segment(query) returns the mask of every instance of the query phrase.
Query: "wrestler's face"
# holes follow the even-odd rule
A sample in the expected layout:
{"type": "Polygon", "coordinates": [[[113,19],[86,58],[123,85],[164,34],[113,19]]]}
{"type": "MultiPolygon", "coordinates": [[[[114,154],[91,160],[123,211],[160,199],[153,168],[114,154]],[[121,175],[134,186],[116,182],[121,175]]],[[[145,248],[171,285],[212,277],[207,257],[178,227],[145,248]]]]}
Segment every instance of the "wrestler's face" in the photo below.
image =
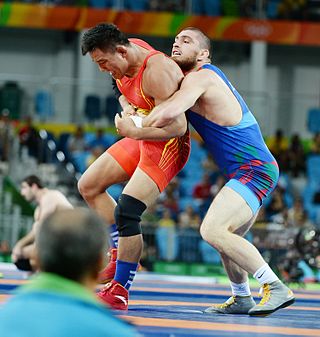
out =
{"type": "Polygon", "coordinates": [[[126,47],[122,46],[118,48],[114,51],[103,51],[97,48],[93,50],[90,54],[92,61],[96,63],[102,72],[108,72],[115,79],[121,79],[125,74],[128,68],[128,63],[126,59],[126,47]]]}
{"type": "Polygon", "coordinates": [[[195,68],[197,64],[197,60],[198,56],[201,51],[200,44],[197,38],[198,38],[197,33],[191,30],[183,30],[176,36],[173,45],[171,54],[171,58],[178,64],[183,71],[189,71],[194,68],[195,68]]]}
{"type": "Polygon", "coordinates": [[[20,192],[23,197],[28,201],[33,201],[35,199],[35,195],[33,187],[28,185],[26,182],[22,182],[21,185],[20,192]]]}

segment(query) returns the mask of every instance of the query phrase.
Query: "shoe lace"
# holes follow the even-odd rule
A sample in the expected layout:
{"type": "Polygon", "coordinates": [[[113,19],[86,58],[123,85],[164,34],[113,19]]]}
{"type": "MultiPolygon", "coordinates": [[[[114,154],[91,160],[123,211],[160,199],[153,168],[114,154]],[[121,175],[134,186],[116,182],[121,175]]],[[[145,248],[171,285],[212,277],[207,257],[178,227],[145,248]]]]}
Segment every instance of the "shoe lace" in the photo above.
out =
{"type": "Polygon", "coordinates": [[[113,285],[112,282],[108,282],[100,291],[101,294],[105,294],[111,287],[113,285]]]}
{"type": "Polygon", "coordinates": [[[229,307],[235,303],[235,296],[233,296],[228,299],[228,300],[221,304],[216,305],[217,308],[224,309],[228,307],[229,307]]]}
{"type": "Polygon", "coordinates": [[[269,301],[271,293],[270,291],[270,287],[269,284],[264,284],[260,289],[259,294],[262,298],[259,304],[257,305],[263,305],[269,301]]]}

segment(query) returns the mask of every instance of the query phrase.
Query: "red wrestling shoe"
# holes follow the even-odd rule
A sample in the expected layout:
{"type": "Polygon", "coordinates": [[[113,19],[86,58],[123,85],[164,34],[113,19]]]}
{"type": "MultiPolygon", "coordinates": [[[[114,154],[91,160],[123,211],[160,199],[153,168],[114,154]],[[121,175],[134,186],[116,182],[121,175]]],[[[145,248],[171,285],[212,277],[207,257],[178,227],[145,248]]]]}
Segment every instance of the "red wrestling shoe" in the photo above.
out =
{"type": "Polygon", "coordinates": [[[101,271],[100,272],[98,278],[98,282],[101,284],[105,284],[109,282],[114,278],[116,270],[117,250],[116,248],[111,248],[108,252],[110,259],[106,267],[101,271]]]}
{"type": "Polygon", "coordinates": [[[121,284],[114,280],[110,282],[103,288],[97,293],[98,298],[105,304],[116,310],[127,310],[128,308],[128,290],[125,289],[121,284]]]}

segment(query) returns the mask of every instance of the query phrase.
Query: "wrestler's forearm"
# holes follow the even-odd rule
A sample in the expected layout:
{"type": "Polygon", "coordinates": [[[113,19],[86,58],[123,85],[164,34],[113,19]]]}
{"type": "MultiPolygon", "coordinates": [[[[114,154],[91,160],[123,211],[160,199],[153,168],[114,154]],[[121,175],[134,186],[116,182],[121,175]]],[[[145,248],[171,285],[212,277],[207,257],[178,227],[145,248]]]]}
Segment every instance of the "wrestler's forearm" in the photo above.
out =
{"type": "Polygon", "coordinates": [[[186,129],[180,128],[171,128],[173,127],[167,128],[145,127],[141,128],[135,128],[131,135],[128,137],[133,138],[137,140],[141,140],[160,141],[165,140],[176,137],[181,136],[186,132],[186,129]]]}
{"type": "Polygon", "coordinates": [[[127,109],[130,106],[131,107],[130,103],[127,100],[124,95],[121,95],[118,100],[119,100],[120,105],[123,110],[127,109]]]}
{"type": "Polygon", "coordinates": [[[196,90],[185,89],[181,89],[172,96],[172,97],[156,106],[151,112],[143,121],[143,126],[149,126],[162,127],[173,121],[173,120],[193,106],[201,93],[196,90]]]}

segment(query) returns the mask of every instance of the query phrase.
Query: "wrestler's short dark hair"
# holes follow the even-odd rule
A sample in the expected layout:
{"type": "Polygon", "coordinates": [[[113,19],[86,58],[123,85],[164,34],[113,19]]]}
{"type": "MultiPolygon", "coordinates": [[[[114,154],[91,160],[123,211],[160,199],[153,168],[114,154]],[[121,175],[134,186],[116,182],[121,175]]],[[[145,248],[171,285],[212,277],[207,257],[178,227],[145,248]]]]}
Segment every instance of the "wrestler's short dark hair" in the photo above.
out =
{"type": "Polygon", "coordinates": [[[36,185],[40,188],[40,189],[44,187],[44,186],[41,180],[38,176],[34,175],[30,175],[26,177],[21,181],[27,183],[30,187],[35,184],[36,185]]]}
{"type": "Polygon", "coordinates": [[[114,52],[117,45],[129,45],[130,42],[125,34],[119,30],[117,26],[113,24],[101,23],[91,28],[85,32],[81,40],[81,45],[82,55],[86,55],[88,52],[92,52],[94,49],[98,48],[103,51],[109,51],[114,52]]]}

